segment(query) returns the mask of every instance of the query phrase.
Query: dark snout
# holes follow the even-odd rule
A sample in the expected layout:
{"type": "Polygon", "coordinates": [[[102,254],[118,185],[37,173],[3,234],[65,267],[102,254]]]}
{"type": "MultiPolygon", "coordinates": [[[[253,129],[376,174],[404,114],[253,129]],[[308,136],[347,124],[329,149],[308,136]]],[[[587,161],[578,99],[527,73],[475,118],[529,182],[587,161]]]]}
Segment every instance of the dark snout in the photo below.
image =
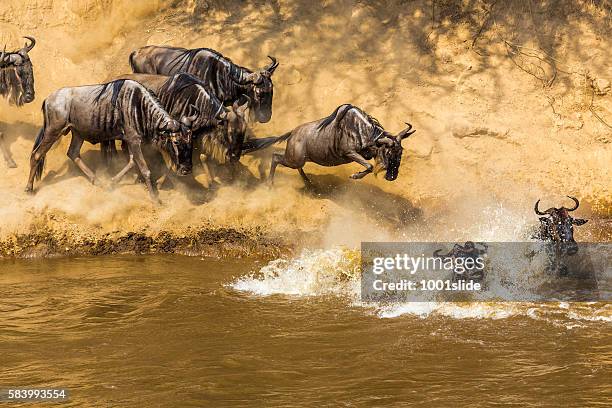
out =
{"type": "Polygon", "coordinates": [[[22,97],[22,102],[26,104],[29,103],[33,102],[35,98],[34,92],[26,92],[22,97]]]}
{"type": "Polygon", "coordinates": [[[232,151],[228,152],[227,156],[227,160],[231,163],[235,163],[239,161],[240,161],[241,155],[241,150],[237,150],[239,151],[232,151]]]}
{"type": "Polygon", "coordinates": [[[385,179],[388,181],[393,181],[397,179],[398,173],[396,172],[391,174],[388,172],[387,174],[386,172],[385,179]]]}
{"type": "Polygon", "coordinates": [[[192,173],[192,166],[183,164],[180,164],[177,169],[176,173],[180,176],[186,176],[192,173]]]}
{"type": "Polygon", "coordinates": [[[399,166],[391,166],[393,167],[388,167],[385,174],[385,180],[389,181],[393,181],[397,179],[399,172],[399,166]]]}
{"type": "Polygon", "coordinates": [[[255,110],[255,117],[258,123],[266,123],[270,121],[272,115],[272,111],[273,110],[264,108],[262,110],[261,108],[255,110]]]}

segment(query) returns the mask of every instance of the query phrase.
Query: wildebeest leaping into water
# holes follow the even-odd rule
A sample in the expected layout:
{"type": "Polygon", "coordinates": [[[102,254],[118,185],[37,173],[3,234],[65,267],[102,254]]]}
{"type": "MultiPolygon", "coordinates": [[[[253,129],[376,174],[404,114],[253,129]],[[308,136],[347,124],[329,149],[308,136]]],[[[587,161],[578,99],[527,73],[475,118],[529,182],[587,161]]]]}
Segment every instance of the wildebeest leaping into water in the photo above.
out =
{"type": "Polygon", "coordinates": [[[540,224],[538,231],[531,237],[546,242],[546,249],[550,263],[550,270],[562,276],[569,274],[566,262],[569,258],[579,252],[579,247],[574,238],[574,225],[581,226],[589,221],[585,219],[573,218],[569,213],[578,209],[580,203],[575,197],[567,196],[576,204],[571,208],[562,207],[558,208],[552,207],[542,212],[539,209],[539,200],[535,203],[534,210],[537,215],[544,216],[539,218],[540,224]]]}
{"type": "Polygon", "coordinates": [[[542,212],[538,207],[540,200],[535,203],[534,211],[538,215],[545,216],[539,218],[540,222],[540,227],[537,233],[532,237],[540,240],[553,242],[560,245],[564,252],[570,255],[576,254],[578,247],[573,237],[574,225],[580,226],[584,224],[589,220],[574,218],[568,213],[577,210],[580,203],[575,197],[567,196],[576,204],[571,208],[562,207],[558,208],[552,207],[542,212]]]}
{"type": "Polygon", "coordinates": [[[340,105],[329,117],[301,125],[282,136],[250,140],[246,142],[243,149],[246,153],[258,150],[282,141],[287,141],[287,146],[284,154],[273,153],[269,179],[273,183],[275,169],[278,164],[298,170],[307,186],[312,183],[303,170],[303,166],[309,161],[325,166],[335,166],[355,162],[364,166],[365,170],[352,174],[351,178],[360,179],[373,171],[375,167],[367,161],[374,158],[378,167],[386,170],[385,179],[391,182],[397,178],[403,150],[401,141],[415,132],[410,124],[395,136],[386,131],[378,121],[357,107],[349,104],[340,105]]]}
{"type": "Polygon", "coordinates": [[[136,164],[153,199],[157,200],[157,189],[151,184],[150,171],[141,152],[141,143],[151,143],[161,152],[169,166],[180,175],[190,174],[192,169],[192,151],[191,132],[186,125],[174,120],[162,107],[156,98],[148,92],[144,86],[132,80],[118,80],[104,84],[60,89],[49,96],[43,104],[44,125],[37,136],[30,159],[31,168],[26,191],[32,192],[34,179],[41,177],[46,153],[59,138],[71,131],[72,137],[68,155],[90,180],[93,184],[96,179],[94,173],[80,158],[80,149],[85,140],[93,144],[119,139],[127,143],[130,156],[128,164],[112,180],[117,181],[136,164]]]}
{"type": "MultiPolygon", "coordinates": [[[[7,53],[6,49],[0,53],[0,96],[6,97],[10,103],[19,106],[32,102],[35,97],[33,67],[28,54],[34,47],[36,43],[35,39],[31,37],[24,37],[31,42],[25,44],[22,48],[16,51],[7,53]]],[[[10,156],[8,149],[4,144],[3,135],[0,131],[0,148],[8,167],[13,168],[17,166],[10,156]]]]}

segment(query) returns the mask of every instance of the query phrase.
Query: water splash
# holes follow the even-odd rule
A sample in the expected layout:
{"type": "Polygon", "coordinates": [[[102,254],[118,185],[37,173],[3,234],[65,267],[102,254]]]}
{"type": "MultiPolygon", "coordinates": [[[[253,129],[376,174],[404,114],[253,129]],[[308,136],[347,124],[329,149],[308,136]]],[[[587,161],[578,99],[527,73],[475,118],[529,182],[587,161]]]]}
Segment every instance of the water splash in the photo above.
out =
{"type": "Polygon", "coordinates": [[[544,303],[526,302],[447,302],[441,301],[419,302],[397,302],[384,305],[362,302],[360,282],[360,250],[337,247],[331,249],[305,250],[299,256],[292,259],[278,259],[269,263],[257,272],[236,279],[227,286],[235,290],[262,297],[275,295],[308,298],[306,297],[332,296],[340,297],[348,300],[348,305],[359,307],[373,311],[380,318],[397,318],[405,315],[409,315],[425,318],[432,316],[442,316],[457,319],[504,319],[519,316],[527,317],[536,320],[543,320],[555,325],[563,325],[568,329],[582,326],[587,323],[612,323],[612,308],[609,304],[600,302],[548,302],[544,303]]]}

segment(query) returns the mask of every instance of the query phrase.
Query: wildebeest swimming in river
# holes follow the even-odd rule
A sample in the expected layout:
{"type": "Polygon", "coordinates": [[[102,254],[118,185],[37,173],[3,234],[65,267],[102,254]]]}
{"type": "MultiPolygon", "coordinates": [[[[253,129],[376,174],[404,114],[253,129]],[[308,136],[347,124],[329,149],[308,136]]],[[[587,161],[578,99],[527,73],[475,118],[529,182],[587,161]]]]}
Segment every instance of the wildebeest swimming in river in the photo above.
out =
{"type": "MultiPolygon", "coordinates": [[[[164,109],[175,119],[185,117],[189,118],[187,124],[192,131],[194,152],[197,156],[198,162],[200,153],[205,154],[209,159],[213,155],[219,162],[234,163],[239,160],[247,126],[245,112],[249,102],[248,100],[242,105],[235,104],[227,110],[215,95],[208,92],[203,82],[191,74],[181,73],[170,77],[161,75],[139,74],[120,75],[117,79],[128,79],[137,81],[157,96],[164,109]]],[[[110,143],[112,153],[114,141],[104,143],[110,143]]],[[[203,167],[208,168],[203,161],[203,167]]]]}
{"type": "MultiPolygon", "coordinates": [[[[28,53],[33,49],[36,43],[35,39],[31,37],[23,37],[30,41],[30,44],[26,43],[23,48],[13,52],[6,52],[6,49],[0,53],[0,96],[7,98],[11,104],[19,106],[32,102],[35,97],[33,67],[28,53]]],[[[8,167],[14,168],[16,165],[4,143],[3,135],[0,131],[0,148],[8,167]]]]}
{"type": "Polygon", "coordinates": [[[190,49],[156,46],[145,46],[131,53],[129,60],[134,73],[140,73],[166,75],[172,75],[182,72],[193,74],[204,82],[209,90],[226,105],[231,105],[236,102],[244,103],[244,95],[251,100],[251,110],[258,122],[265,123],[270,120],[272,113],[273,84],[271,78],[279,64],[274,57],[269,57],[272,62],[262,69],[254,71],[236,64],[226,57],[214,50],[206,48],[190,49]]]}
{"type": "Polygon", "coordinates": [[[350,176],[354,179],[359,179],[374,171],[374,166],[367,161],[374,158],[378,167],[386,170],[385,179],[391,182],[397,178],[403,150],[400,142],[415,132],[410,124],[406,123],[408,127],[395,136],[386,131],[378,121],[357,107],[349,104],[340,105],[329,117],[301,125],[289,132],[279,137],[252,139],[245,144],[244,152],[250,152],[264,148],[278,142],[287,140],[287,145],[284,154],[273,153],[269,179],[272,184],[276,167],[279,164],[298,170],[304,181],[308,186],[312,183],[303,170],[303,166],[309,161],[325,166],[335,166],[355,162],[363,165],[366,169],[350,176]]]}
{"type": "Polygon", "coordinates": [[[180,175],[191,174],[192,166],[191,158],[192,152],[191,133],[185,125],[173,119],[162,107],[159,102],[143,85],[131,80],[117,80],[105,84],[67,88],[63,88],[50,95],[43,103],[44,124],[35,141],[30,160],[31,169],[26,191],[33,191],[34,178],[41,178],[46,153],[59,138],[71,131],[72,137],[68,155],[94,184],[96,179],[94,173],[80,158],[80,149],[85,140],[93,144],[116,139],[124,141],[129,149],[130,159],[127,165],[113,179],[114,183],[136,164],[144,179],[151,196],[157,201],[157,191],[150,181],[150,171],[144,159],[141,149],[142,143],[151,143],[161,152],[169,166],[180,175]]]}
{"type": "Polygon", "coordinates": [[[568,213],[576,210],[579,206],[579,201],[575,197],[567,196],[575,203],[574,207],[570,208],[562,207],[558,208],[552,207],[542,212],[538,207],[540,200],[535,203],[534,211],[538,215],[545,216],[539,218],[540,224],[540,228],[533,238],[545,241],[549,241],[560,245],[560,248],[569,255],[575,254],[578,250],[578,246],[573,236],[574,229],[574,225],[579,226],[585,224],[589,220],[574,218],[568,213]]]}
{"type": "Polygon", "coordinates": [[[475,243],[471,241],[467,241],[464,245],[455,244],[451,250],[445,254],[441,254],[441,249],[434,251],[433,256],[439,258],[446,259],[452,259],[463,258],[463,263],[460,269],[454,268],[452,276],[452,281],[457,282],[461,280],[466,281],[483,282],[485,273],[484,255],[486,257],[488,246],[483,242],[475,243]],[[465,262],[471,258],[471,262],[465,262]]]}

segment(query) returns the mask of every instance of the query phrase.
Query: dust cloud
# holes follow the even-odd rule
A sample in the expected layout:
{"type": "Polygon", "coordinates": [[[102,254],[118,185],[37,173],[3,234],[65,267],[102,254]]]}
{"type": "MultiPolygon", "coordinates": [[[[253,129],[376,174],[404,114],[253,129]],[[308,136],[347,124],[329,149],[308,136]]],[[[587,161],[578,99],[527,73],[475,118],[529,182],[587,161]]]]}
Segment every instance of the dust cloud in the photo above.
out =
{"type": "MultiPolygon", "coordinates": [[[[100,239],[129,241],[134,235],[150,243],[167,233],[191,248],[202,231],[218,231],[206,243],[233,241],[239,246],[243,244],[297,248],[305,246],[357,245],[362,240],[524,240],[535,221],[532,204],[541,197],[544,207],[564,205],[567,194],[581,198],[580,215],[593,220],[576,231],[577,240],[612,240],[612,194],[611,189],[612,137],[610,128],[595,116],[612,119],[612,95],[588,96],[590,78],[612,79],[612,70],[606,57],[611,45],[609,11],[590,2],[563,2],[562,11],[549,12],[547,2],[535,15],[509,3],[488,12],[458,2],[445,2],[431,13],[430,2],[325,1],[316,6],[307,0],[261,2],[205,1],[34,0],[27,2],[7,0],[0,7],[0,38],[9,49],[23,46],[22,35],[33,35],[38,42],[31,54],[35,72],[36,102],[17,109],[1,101],[0,126],[18,168],[9,170],[0,164],[0,255],[47,256],[56,252],[79,253],[82,243],[100,239]],[[258,137],[280,134],[304,122],[328,115],[340,104],[350,102],[372,114],[393,134],[410,121],[418,131],[406,141],[399,179],[392,183],[371,175],[357,182],[347,178],[360,167],[356,163],[336,168],[306,167],[317,188],[306,190],[295,170],[280,169],[274,188],[260,182],[262,168],[267,173],[271,151],[243,158],[239,180],[208,190],[209,178],[198,169],[191,180],[177,180],[161,191],[162,207],[149,202],[144,187],[129,177],[111,191],[106,184],[112,173],[102,165],[97,146],[84,145],[83,158],[100,175],[102,185],[92,186],[67,157],[68,136],[48,153],[45,172],[34,197],[24,193],[33,141],[42,121],[40,106],[46,95],[61,87],[99,83],[129,71],[128,56],[132,50],[148,44],[215,48],[241,65],[255,69],[267,63],[267,54],[277,57],[281,65],[273,76],[275,90],[271,123],[253,125],[252,133],[258,137]],[[547,88],[509,53],[505,41],[539,50],[559,62],[554,83],[547,88]]],[[[134,245],[115,249],[133,251],[134,245]]],[[[541,71],[550,76],[550,64],[541,71]]]]}

